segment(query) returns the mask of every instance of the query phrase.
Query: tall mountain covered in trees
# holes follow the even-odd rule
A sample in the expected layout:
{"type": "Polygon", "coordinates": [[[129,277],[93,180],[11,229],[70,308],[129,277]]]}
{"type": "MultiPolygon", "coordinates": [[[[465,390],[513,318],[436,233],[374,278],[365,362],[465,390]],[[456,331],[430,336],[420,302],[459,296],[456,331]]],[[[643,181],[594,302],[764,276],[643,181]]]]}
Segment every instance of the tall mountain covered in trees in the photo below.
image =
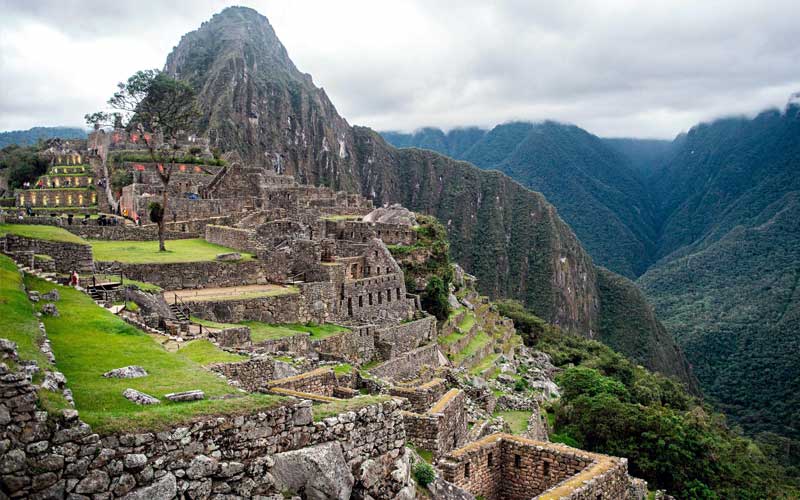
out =
{"type": "MultiPolygon", "coordinates": [[[[753,432],[770,431],[797,440],[800,436],[800,291],[797,286],[800,275],[800,108],[795,101],[782,110],[765,111],[754,118],[730,118],[699,125],[672,141],[598,138],[574,126],[551,123],[510,123],[487,130],[469,128],[445,132],[424,128],[412,134],[383,133],[396,146],[433,149],[472,162],[480,167],[501,170],[531,188],[546,194],[599,263],[635,279],[654,304],[659,316],[684,349],[704,389],[730,415],[753,432]]],[[[800,442],[787,446],[800,464],[800,442]]]]}
{"type": "Polygon", "coordinates": [[[38,141],[55,138],[68,139],[86,139],[87,133],[84,129],[73,127],[34,127],[27,130],[21,130],[0,132],[0,149],[10,145],[29,146],[36,145],[38,141]]]}
{"type": "Polygon", "coordinates": [[[637,336],[620,343],[636,361],[693,384],[693,377],[673,339],[657,324],[652,309],[634,286],[616,276],[605,281],[570,228],[541,194],[532,192],[500,172],[488,172],[432,151],[391,147],[379,134],[365,127],[352,127],[340,116],[322,88],[315,87],[312,77],[297,70],[266,18],[249,8],[235,7],[225,9],[195,31],[184,36],[167,59],[165,71],[194,85],[203,115],[199,127],[215,147],[237,152],[245,162],[296,176],[299,181],[363,193],[378,204],[399,202],[410,208],[436,216],[447,228],[453,258],[478,277],[483,292],[492,296],[518,298],[541,317],[572,332],[599,339],[637,336]],[[626,311],[623,318],[609,318],[611,311],[620,311],[615,301],[629,294],[637,295],[636,311],[626,311]]]}

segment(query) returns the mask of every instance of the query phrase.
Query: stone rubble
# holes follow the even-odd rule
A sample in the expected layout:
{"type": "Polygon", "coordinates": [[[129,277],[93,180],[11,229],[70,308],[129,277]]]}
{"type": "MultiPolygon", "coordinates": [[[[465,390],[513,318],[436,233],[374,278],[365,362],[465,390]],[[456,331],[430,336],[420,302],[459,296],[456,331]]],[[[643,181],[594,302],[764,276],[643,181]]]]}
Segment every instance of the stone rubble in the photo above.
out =
{"type": "Polygon", "coordinates": [[[154,397],[134,389],[128,388],[123,392],[123,396],[127,399],[136,404],[141,405],[148,405],[159,404],[160,400],[154,397]]]}

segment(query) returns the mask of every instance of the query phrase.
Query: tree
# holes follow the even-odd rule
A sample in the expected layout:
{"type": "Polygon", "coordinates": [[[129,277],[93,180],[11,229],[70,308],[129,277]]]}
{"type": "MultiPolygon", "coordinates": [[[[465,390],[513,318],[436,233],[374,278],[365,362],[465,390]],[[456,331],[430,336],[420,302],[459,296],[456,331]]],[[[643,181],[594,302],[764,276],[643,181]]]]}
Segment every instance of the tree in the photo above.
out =
{"type": "Polygon", "coordinates": [[[439,320],[447,319],[450,309],[448,298],[448,290],[444,281],[437,276],[432,276],[428,282],[424,293],[421,300],[423,309],[432,314],[439,320]]]}
{"type": "MultiPolygon", "coordinates": [[[[157,173],[163,185],[162,200],[160,204],[160,214],[168,213],[168,188],[173,169],[181,154],[178,140],[181,135],[192,129],[199,115],[197,110],[195,92],[188,84],[174,79],[158,70],[143,70],[132,75],[127,81],[118,83],[118,89],[108,101],[111,112],[102,111],[85,115],[87,123],[96,127],[103,126],[120,126],[129,131],[136,131],[140,133],[152,161],[157,167],[157,173]]],[[[158,217],[159,250],[165,252],[164,236],[166,217],[158,217]]]]}

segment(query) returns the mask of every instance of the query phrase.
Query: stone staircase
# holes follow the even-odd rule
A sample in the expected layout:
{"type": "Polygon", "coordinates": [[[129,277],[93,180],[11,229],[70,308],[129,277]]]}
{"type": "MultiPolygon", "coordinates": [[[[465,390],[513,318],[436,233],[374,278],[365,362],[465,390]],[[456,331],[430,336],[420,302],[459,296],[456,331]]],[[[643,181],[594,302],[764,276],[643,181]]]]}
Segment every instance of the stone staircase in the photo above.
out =
{"type": "Polygon", "coordinates": [[[182,321],[190,321],[189,316],[185,312],[177,303],[172,303],[168,306],[175,316],[177,320],[182,321]]]}

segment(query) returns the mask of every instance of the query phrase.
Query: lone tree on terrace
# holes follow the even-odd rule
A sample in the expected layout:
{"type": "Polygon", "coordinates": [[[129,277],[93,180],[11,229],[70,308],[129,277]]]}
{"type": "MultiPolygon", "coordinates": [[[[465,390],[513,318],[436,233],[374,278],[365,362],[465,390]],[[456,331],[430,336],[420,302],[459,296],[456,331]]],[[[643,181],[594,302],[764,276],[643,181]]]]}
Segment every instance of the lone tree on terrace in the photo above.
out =
{"type": "Polygon", "coordinates": [[[143,70],[134,74],[125,82],[118,83],[118,89],[108,101],[110,111],[102,111],[85,115],[85,120],[89,125],[100,126],[121,126],[130,132],[134,131],[139,133],[153,163],[157,165],[156,171],[163,185],[162,203],[153,202],[148,208],[151,220],[158,224],[159,250],[166,251],[164,241],[165,221],[168,205],[168,188],[173,169],[182,154],[178,142],[180,136],[193,128],[198,117],[195,92],[188,84],[174,79],[159,70],[143,70]]]}

